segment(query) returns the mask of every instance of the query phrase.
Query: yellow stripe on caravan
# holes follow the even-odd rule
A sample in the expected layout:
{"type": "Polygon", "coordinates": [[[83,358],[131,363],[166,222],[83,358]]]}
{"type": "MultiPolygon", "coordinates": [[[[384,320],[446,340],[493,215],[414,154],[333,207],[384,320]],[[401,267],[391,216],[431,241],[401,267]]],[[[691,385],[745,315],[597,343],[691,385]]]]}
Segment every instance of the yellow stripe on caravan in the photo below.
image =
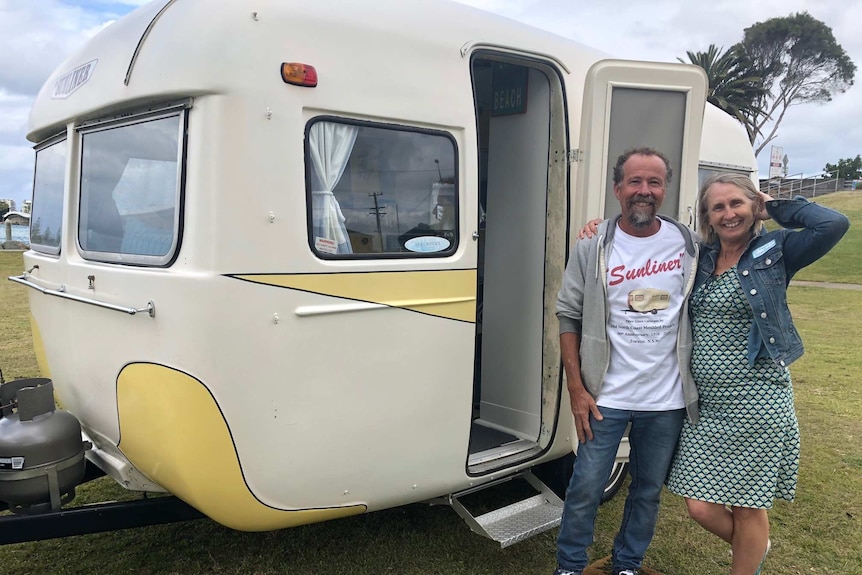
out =
{"type": "Polygon", "coordinates": [[[476,316],[476,269],[468,270],[415,271],[405,272],[328,273],[318,274],[252,274],[231,276],[256,283],[294,289],[358,301],[368,302],[411,310],[440,317],[474,323],[476,316]]]}
{"type": "Polygon", "coordinates": [[[262,531],[278,529],[360,514],[367,510],[361,505],[316,509],[284,510],[263,505],[250,491],[244,480],[231,435],[223,416],[211,394],[201,382],[186,374],[167,367],[153,364],[130,364],[123,369],[118,378],[117,395],[121,441],[119,447],[133,465],[146,476],[209,517],[230,528],[246,531],[262,531]]]}

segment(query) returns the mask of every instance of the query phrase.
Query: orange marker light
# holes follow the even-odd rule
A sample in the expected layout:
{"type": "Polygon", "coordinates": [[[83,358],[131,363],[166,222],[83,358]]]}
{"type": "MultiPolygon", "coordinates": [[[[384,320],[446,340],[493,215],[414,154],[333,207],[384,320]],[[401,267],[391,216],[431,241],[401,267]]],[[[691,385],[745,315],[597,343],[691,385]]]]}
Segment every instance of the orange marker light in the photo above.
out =
{"type": "Polygon", "coordinates": [[[293,85],[309,87],[316,87],[318,80],[316,69],[313,66],[300,63],[282,63],[281,68],[281,75],[284,82],[293,85]]]}

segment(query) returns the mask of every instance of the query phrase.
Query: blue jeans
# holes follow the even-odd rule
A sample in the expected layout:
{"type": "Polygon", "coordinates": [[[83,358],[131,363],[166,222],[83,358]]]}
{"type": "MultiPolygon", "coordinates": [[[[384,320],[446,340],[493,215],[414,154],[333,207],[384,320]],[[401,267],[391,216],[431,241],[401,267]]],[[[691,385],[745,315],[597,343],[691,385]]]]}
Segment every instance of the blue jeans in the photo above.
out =
{"type": "Polygon", "coordinates": [[[629,471],[632,478],[624,509],[620,531],[614,540],[613,555],[613,573],[627,569],[639,569],[648,546],[654,534],[660,502],[660,496],[673,456],[685,415],[685,409],[669,411],[630,411],[599,407],[604,419],[600,421],[590,417],[593,439],[579,445],[571,479],[567,490],[558,541],[557,560],[560,567],[577,572],[585,569],[588,564],[587,548],[593,543],[594,525],[600,501],[614,463],[616,453],[627,426],[631,422],[629,471]]]}

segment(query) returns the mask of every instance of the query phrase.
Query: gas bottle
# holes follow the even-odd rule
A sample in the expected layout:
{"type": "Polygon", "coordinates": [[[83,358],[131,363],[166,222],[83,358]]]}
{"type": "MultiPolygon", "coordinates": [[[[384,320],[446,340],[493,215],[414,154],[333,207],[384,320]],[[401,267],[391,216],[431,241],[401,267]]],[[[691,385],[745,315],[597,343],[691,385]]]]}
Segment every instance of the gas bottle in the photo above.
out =
{"type": "Polygon", "coordinates": [[[0,499],[15,513],[35,513],[56,510],[74,498],[76,486],[83,480],[86,464],[84,453],[88,444],[82,440],[80,423],[74,416],[55,407],[52,381],[45,377],[11,381],[0,385],[0,485],[0,499]]]}

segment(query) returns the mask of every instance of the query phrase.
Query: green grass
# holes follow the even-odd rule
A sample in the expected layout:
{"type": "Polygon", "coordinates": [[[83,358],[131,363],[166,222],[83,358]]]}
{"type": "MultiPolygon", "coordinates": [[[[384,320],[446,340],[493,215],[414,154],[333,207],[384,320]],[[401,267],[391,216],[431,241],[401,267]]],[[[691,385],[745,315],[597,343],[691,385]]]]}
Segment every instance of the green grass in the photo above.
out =
{"type": "MultiPolygon", "coordinates": [[[[0,572],[12,574],[264,574],[549,575],[554,568],[555,530],[505,549],[471,532],[450,508],[413,505],[356,517],[268,533],[240,533],[206,520],[5,546],[0,547],[0,572]]],[[[802,439],[802,453],[797,500],[793,503],[778,501],[770,514],[774,547],[766,562],[765,574],[806,575],[862,575],[862,374],[862,322],[862,292],[792,286],[789,295],[793,312],[808,352],[792,368],[802,439]]],[[[682,499],[666,492],[655,538],[645,564],[668,575],[726,575],[729,571],[728,547],[687,518],[682,499]]],[[[0,252],[0,365],[6,378],[38,375],[31,347],[25,288],[4,279],[23,270],[21,254],[0,252]]],[[[817,199],[849,215],[855,226],[828,256],[801,274],[800,279],[862,283],[862,259],[857,256],[862,238],[862,195],[839,193],[817,199]]],[[[622,512],[622,496],[600,508],[593,557],[608,555],[622,512]]],[[[81,487],[75,504],[136,496],[104,478],[81,487]]]]}
{"type": "Polygon", "coordinates": [[[799,272],[795,279],[811,281],[818,281],[862,284],[862,265],[859,265],[860,254],[862,254],[862,191],[847,191],[833,193],[815,198],[815,202],[837,210],[848,216],[851,221],[850,229],[837,246],[833,248],[827,256],[799,272]]]}
{"type": "Polygon", "coordinates": [[[35,359],[29,321],[28,301],[25,287],[5,279],[12,275],[20,275],[24,272],[22,252],[0,251],[0,368],[6,380],[28,377],[38,376],[38,368],[35,359]]]}

